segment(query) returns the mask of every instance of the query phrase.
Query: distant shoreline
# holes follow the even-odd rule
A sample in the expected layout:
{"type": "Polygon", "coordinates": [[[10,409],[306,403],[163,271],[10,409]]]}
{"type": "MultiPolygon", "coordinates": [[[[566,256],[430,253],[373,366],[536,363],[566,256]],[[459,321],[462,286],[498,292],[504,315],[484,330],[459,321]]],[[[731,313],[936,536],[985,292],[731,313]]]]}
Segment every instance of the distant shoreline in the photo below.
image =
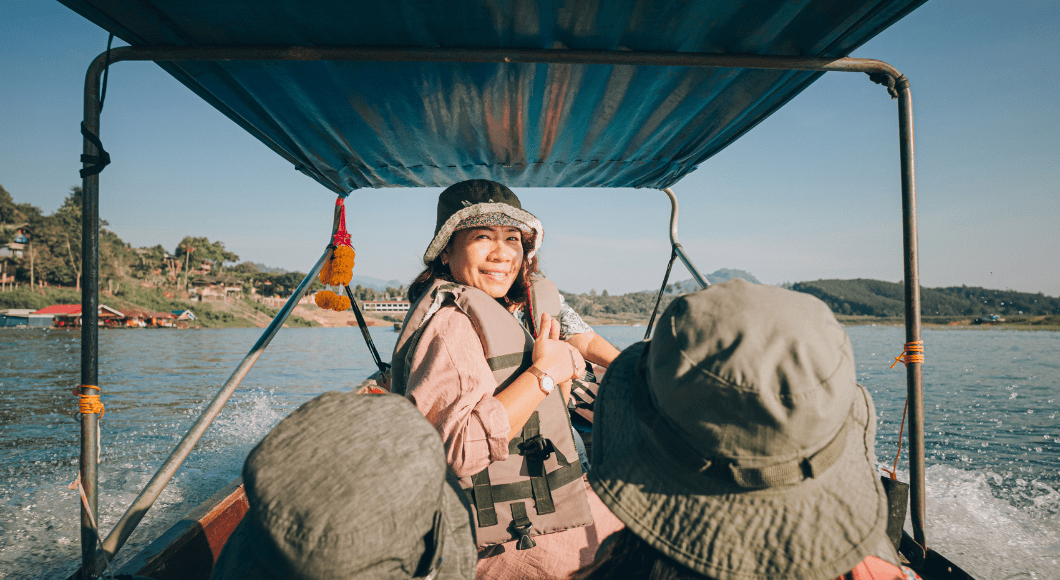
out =
{"type": "MultiPolygon", "coordinates": [[[[1033,316],[1035,317],[1015,317],[990,324],[972,324],[972,318],[949,320],[936,320],[926,317],[922,320],[922,328],[937,330],[969,329],[974,330],[999,329],[1037,331],[1060,331],[1060,317],[1033,316]]],[[[884,326],[905,327],[904,317],[887,317],[835,315],[842,326],[884,326]]],[[[630,316],[600,317],[584,316],[585,321],[592,326],[647,326],[648,317],[630,316]]]]}

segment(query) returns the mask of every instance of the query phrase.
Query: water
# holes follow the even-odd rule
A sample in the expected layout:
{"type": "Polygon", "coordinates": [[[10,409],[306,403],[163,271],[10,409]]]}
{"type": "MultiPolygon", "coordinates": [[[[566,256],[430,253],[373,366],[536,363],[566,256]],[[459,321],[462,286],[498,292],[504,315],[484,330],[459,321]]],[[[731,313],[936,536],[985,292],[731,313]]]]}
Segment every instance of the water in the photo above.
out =
{"type": "MultiPolygon", "coordinates": [[[[925,331],[927,364],[925,368],[929,544],[980,579],[1060,579],[1060,337],[1060,333],[990,330],[925,331]]],[[[75,570],[79,557],[78,495],[66,487],[76,477],[80,435],[71,390],[79,381],[79,334],[70,331],[0,329],[0,578],[62,578],[75,570]]],[[[102,530],[110,529],[259,336],[260,329],[181,331],[143,329],[101,331],[100,376],[107,412],[103,420],[99,505],[102,530]]],[[[272,426],[299,404],[326,390],[347,390],[375,369],[356,328],[283,329],[118,556],[121,563],[239,473],[244,455],[272,426]]],[[[849,327],[858,366],[858,378],[873,394],[879,416],[878,457],[881,465],[893,462],[905,393],[903,367],[888,368],[902,348],[904,333],[897,327],[849,327]]],[[[621,348],[641,338],[643,327],[600,327],[599,332],[621,348]]],[[[391,350],[397,333],[376,328],[372,336],[384,354],[391,350]]]]}

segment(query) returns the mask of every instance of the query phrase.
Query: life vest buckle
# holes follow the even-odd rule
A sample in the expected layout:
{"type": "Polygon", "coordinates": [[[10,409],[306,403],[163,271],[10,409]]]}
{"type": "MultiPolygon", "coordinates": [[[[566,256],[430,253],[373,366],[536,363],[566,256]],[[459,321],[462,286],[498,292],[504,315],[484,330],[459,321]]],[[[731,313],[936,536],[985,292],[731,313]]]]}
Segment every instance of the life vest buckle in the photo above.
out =
{"type": "Polygon", "coordinates": [[[552,441],[543,437],[539,434],[521,442],[518,446],[521,455],[529,459],[543,461],[549,458],[555,449],[552,441]]]}

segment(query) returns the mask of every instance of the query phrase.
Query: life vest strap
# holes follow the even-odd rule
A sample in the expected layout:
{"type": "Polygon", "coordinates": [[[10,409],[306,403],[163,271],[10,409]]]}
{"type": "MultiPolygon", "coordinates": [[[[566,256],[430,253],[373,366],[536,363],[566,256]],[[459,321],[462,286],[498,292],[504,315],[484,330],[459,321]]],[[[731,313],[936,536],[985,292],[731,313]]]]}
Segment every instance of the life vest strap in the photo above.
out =
{"type": "Polygon", "coordinates": [[[538,411],[534,411],[530,416],[523,428],[523,443],[519,446],[522,454],[526,460],[536,510],[539,515],[552,513],[556,511],[545,469],[544,462],[554,452],[554,446],[551,441],[541,436],[538,411]]]}
{"type": "MultiPolygon", "coordinates": [[[[524,480],[511,483],[494,485],[490,486],[492,503],[501,503],[534,498],[530,480],[524,480]]],[[[547,478],[550,489],[558,489],[581,479],[583,474],[580,463],[573,463],[548,473],[547,478]]],[[[478,488],[477,482],[474,488],[464,490],[469,500],[478,506],[474,489],[478,488]]],[[[480,519],[479,527],[487,527],[482,524],[480,519]]],[[[478,474],[471,477],[474,482],[478,474]]]]}
{"type": "Polygon", "coordinates": [[[496,512],[494,495],[487,468],[472,476],[473,488],[469,490],[465,490],[468,494],[469,500],[476,506],[478,522],[479,527],[490,527],[498,524],[498,520],[496,512]]]}
{"type": "Polygon", "coordinates": [[[486,360],[492,372],[510,368],[524,366],[529,367],[532,362],[531,352],[517,352],[514,353],[492,357],[486,360]]]}
{"type": "Polygon", "coordinates": [[[517,550],[526,550],[536,546],[536,541],[531,537],[532,523],[528,516],[524,502],[516,502],[511,504],[511,508],[513,519],[511,526],[511,531],[518,541],[516,546],[517,550]]]}

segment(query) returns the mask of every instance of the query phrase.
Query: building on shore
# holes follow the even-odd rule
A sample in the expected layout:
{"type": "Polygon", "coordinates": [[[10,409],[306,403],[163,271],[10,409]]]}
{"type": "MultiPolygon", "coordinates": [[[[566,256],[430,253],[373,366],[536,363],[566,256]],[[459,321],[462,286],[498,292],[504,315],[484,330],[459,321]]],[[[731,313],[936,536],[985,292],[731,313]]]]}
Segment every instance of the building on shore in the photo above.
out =
{"type": "Polygon", "coordinates": [[[0,311],[0,327],[35,327],[46,328],[51,326],[53,322],[53,316],[49,314],[35,314],[32,309],[5,309],[0,311]]]}
{"type": "MultiPolygon", "coordinates": [[[[32,314],[41,315],[51,315],[55,327],[81,327],[82,309],[81,304],[60,304],[50,306],[36,311],[32,314]]],[[[125,319],[125,314],[115,309],[101,304],[98,308],[98,325],[103,326],[115,326],[121,320],[125,319]]]]}
{"type": "Polygon", "coordinates": [[[406,300],[366,300],[361,303],[365,312],[388,314],[392,313],[401,314],[405,314],[409,310],[410,302],[406,300]]]}

